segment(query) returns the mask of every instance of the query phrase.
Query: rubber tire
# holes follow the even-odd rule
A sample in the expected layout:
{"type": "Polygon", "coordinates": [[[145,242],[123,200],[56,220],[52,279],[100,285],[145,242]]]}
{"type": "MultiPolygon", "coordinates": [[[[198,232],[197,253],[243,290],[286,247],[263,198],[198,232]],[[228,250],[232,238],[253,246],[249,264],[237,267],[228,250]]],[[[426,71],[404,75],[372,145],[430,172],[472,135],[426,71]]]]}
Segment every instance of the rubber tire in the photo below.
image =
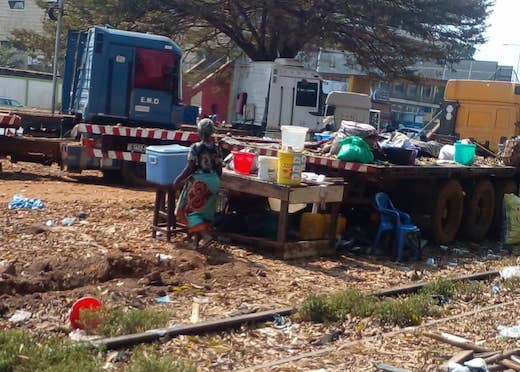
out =
{"type": "Polygon", "coordinates": [[[463,231],[465,236],[471,240],[479,242],[484,239],[487,235],[493,223],[495,215],[495,189],[492,182],[488,180],[479,180],[472,191],[467,193],[463,222],[463,231]]]}
{"type": "Polygon", "coordinates": [[[456,180],[448,180],[441,188],[437,195],[435,205],[433,209],[432,220],[432,231],[433,239],[439,244],[447,244],[455,240],[462,221],[464,206],[464,194],[460,183],[456,180]]]}
{"type": "Polygon", "coordinates": [[[139,163],[130,162],[124,161],[126,162],[122,162],[120,170],[121,179],[124,185],[136,187],[142,187],[146,188],[152,185],[146,181],[146,171],[145,164],[139,163]]]}

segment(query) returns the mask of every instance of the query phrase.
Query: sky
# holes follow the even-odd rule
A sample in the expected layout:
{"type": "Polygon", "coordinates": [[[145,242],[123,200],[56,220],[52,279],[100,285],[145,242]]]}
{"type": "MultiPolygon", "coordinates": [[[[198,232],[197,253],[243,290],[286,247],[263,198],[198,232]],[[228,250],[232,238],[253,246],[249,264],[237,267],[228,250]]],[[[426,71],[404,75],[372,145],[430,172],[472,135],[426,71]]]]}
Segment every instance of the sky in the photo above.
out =
{"type": "Polygon", "coordinates": [[[486,44],[477,47],[478,51],[475,55],[475,60],[497,61],[502,65],[507,65],[512,66],[517,70],[520,60],[520,32],[518,32],[518,26],[520,22],[520,0],[495,0],[495,5],[492,13],[488,19],[488,28],[486,34],[488,40],[486,44]],[[503,44],[518,44],[511,46],[507,46],[503,44]]]}

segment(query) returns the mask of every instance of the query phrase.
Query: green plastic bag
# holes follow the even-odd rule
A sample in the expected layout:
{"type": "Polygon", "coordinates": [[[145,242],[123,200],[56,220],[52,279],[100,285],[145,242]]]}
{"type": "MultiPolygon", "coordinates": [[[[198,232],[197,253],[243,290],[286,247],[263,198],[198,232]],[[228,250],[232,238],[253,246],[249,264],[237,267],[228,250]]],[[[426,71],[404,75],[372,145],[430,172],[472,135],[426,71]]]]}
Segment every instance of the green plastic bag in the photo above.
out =
{"type": "Polygon", "coordinates": [[[351,136],[340,142],[341,146],[340,150],[338,154],[338,159],[349,162],[368,163],[372,162],[374,159],[374,157],[370,147],[363,139],[357,136],[351,136]]]}
{"type": "Polygon", "coordinates": [[[505,215],[505,244],[510,245],[520,244],[520,197],[513,194],[505,194],[503,199],[505,215]]]}

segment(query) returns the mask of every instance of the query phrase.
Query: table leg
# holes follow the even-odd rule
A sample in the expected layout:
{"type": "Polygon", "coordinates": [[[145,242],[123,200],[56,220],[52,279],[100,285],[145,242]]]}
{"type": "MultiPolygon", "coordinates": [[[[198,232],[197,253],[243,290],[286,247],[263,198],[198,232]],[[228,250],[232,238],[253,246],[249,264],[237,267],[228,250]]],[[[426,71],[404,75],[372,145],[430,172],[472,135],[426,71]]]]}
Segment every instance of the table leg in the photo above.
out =
{"type": "Polygon", "coordinates": [[[288,201],[281,201],[280,212],[279,211],[278,232],[278,243],[282,243],[282,244],[286,242],[287,234],[288,213],[289,205],[288,201]]]}
{"type": "Polygon", "coordinates": [[[172,233],[176,226],[175,215],[175,191],[172,187],[168,189],[167,214],[167,241],[170,242],[171,240],[172,233]]]}
{"type": "Polygon", "coordinates": [[[152,238],[156,238],[157,233],[156,232],[156,228],[158,227],[159,219],[160,218],[159,213],[161,209],[162,191],[159,189],[157,189],[156,192],[154,209],[152,225],[152,238]]]}
{"type": "Polygon", "coordinates": [[[338,217],[340,205],[339,203],[333,203],[331,207],[331,224],[329,227],[329,244],[330,248],[334,248],[336,243],[336,234],[338,217]]]}

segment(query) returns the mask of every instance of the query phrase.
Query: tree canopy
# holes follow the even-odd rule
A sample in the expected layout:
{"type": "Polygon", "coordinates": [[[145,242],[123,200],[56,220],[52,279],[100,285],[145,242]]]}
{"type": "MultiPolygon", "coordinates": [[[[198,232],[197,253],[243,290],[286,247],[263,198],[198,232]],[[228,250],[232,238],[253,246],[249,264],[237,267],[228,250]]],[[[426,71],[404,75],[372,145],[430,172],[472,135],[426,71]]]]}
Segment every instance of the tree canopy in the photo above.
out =
{"type": "MultiPolygon", "coordinates": [[[[471,56],[476,45],[484,42],[485,23],[492,1],[484,0],[249,0],[65,0],[66,6],[65,25],[69,27],[84,29],[96,24],[107,24],[119,28],[138,31],[147,31],[170,36],[182,46],[237,47],[253,60],[270,61],[278,57],[293,57],[302,50],[319,47],[335,48],[350,52],[355,56],[359,64],[366,69],[389,76],[407,74],[409,67],[419,60],[435,60],[441,62],[448,62],[471,56]]],[[[25,48],[52,47],[54,23],[48,21],[46,25],[47,34],[36,38],[34,34],[23,31],[16,31],[14,39],[17,45],[25,48]]]]}

